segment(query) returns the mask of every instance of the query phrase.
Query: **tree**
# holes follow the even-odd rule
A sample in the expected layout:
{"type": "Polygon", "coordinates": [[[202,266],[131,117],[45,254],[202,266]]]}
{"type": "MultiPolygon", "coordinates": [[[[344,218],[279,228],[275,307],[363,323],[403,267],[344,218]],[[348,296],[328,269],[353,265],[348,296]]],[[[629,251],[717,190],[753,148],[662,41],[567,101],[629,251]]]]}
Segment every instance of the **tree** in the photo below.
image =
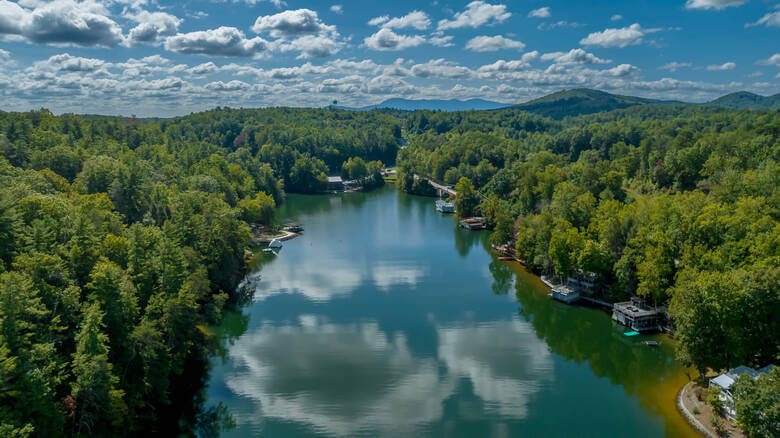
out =
{"type": "Polygon", "coordinates": [[[558,220],[549,242],[549,252],[556,274],[564,277],[570,275],[575,266],[578,254],[582,245],[582,239],[577,230],[566,221],[558,220]]]}
{"type": "Polygon", "coordinates": [[[238,206],[241,211],[241,219],[249,223],[257,223],[266,225],[270,225],[273,221],[276,204],[273,197],[262,192],[258,192],[254,198],[245,198],[239,202],[238,206]]]}
{"type": "Polygon", "coordinates": [[[473,216],[480,201],[479,197],[470,179],[462,176],[455,187],[456,194],[454,202],[455,204],[457,213],[459,217],[468,217],[473,216]]]}
{"type": "Polygon", "coordinates": [[[496,224],[493,232],[490,237],[492,243],[498,245],[502,245],[513,240],[515,236],[515,222],[514,218],[509,211],[501,209],[496,216],[496,224]]]}
{"type": "Polygon", "coordinates": [[[322,160],[305,156],[296,160],[290,171],[288,188],[292,191],[304,193],[314,193],[322,190],[327,180],[326,172],[327,168],[322,160]]]}
{"type": "Polygon", "coordinates": [[[73,356],[73,373],[75,377],[72,392],[77,408],[74,421],[77,434],[101,435],[109,434],[122,422],[125,408],[122,398],[125,393],[117,388],[119,380],[113,373],[113,368],[108,358],[108,336],[102,332],[104,315],[98,303],[86,304],[80,331],[76,338],[76,351],[73,356]]]}
{"type": "Polygon", "coordinates": [[[354,180],[360,180],[364,178],[368,175],[368,170],[365,161],[359,157],[353,157],[343,163],[342,167],[341,174],[345,179],[354,180]]]}
{"type": "Polygon", "coordinates": [[[762,373],[755,379],[745,374],[739,375],[732,387],[735,408],[739,425],[748,437],[773,437],[780,436],[780,368],[776,367],[768,374],[762,373]]]}

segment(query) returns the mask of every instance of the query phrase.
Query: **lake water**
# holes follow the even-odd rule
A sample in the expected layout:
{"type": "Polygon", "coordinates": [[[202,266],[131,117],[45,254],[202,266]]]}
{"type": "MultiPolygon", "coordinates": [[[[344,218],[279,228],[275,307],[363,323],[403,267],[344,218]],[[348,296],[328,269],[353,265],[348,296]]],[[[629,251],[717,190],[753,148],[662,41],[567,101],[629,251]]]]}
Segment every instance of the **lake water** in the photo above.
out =
{"type": "Polygon", "coordinates": [[[626,337],[605,311],[554,303],[539,280],[516,264],[498,261],[489,251],[488,233],[462,231],[452,216],[444,216],[434,211],[433,199],[409,196],[388,188],[373,192],[325,196],[290,195],[280,210],[280,219],[303,223],[306,234],[286,243],[279,256],[261,255],[249,280],[255,290],[254,301],[239,313],[229,313],[217,331],[223,338],[224,351],[214,358],[207,391],[208,404],[224,403],[238,424],[223,437],[265,436],[449,436],[672,437],[697,436],[673,407],[676,392],[688,379],[673,358],[671,339],[654,335],[661,345],[655,349],[641,343],[651,337],[626,337]]]}

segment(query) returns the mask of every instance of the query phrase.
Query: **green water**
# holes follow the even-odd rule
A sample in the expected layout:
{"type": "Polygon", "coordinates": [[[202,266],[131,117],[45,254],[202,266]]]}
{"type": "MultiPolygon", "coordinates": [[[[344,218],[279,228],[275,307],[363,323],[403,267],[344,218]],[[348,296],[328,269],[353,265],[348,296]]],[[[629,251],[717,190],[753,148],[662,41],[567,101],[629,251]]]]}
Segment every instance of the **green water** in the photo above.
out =
{"type": "Polygon", "coordinates": [[[386,188],[377,192],[324,196],[289,195],[279,217],[304,224],[305,235],[286,243],[279,256],[262,255],[248,280],[255,290],[254,301],[237,314],[228,314],[218,332],[224,339],[224,352],[214,358],[207,393],[209,404],[223,403],[234,417],[237,427],[222,436],[464,436],[550,436],[661,437],[696,436],[674,409],[674,395],[687,379],[673,358],[671,340],[656,335],[660,348],[645,347],[646,336],[625,337],[603,310],[568,306],[552,301],[538,279],[513,263],[499,262],[488,250],[487,233],[460,231],[453,217],[436,214],[432,198],[413,197],[386,188]]]}

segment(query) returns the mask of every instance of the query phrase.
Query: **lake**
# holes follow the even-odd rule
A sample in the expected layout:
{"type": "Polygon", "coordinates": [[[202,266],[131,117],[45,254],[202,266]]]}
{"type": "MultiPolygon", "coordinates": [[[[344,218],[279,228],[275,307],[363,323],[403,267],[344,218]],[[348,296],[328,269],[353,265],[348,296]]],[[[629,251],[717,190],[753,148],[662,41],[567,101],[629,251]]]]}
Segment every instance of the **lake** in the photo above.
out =
{"type": "Polygon", "coordinates": [[[306,227],[304,235],[286,243],[278,256],[261,254],[246,282],[254,289],[254,300],[239,313],[228,313],[217,331],[225,348],[214,358],[207,390],[208,405],[224,404],[235,419],[236,428],[222,434],[227,437],[342,436],[576,436],[677,437],[698,436],[675,410],[675,393],[688,380],[683,369],[673,358],[673,341],[664,335],[623,337],[624,328],[613,323],[606,311],[553,302],[542,283],[516,263],[499,261],[489,252],[488,233],[462,231],[453,217],[436,213],[433,199],[411,196],[387,188],[372,192],[324,196],[289,195],[279,210],[279,220],[294,220],[306,227]],[[656,349],[641,343],[651,338],[661,344],[656,349]]]}

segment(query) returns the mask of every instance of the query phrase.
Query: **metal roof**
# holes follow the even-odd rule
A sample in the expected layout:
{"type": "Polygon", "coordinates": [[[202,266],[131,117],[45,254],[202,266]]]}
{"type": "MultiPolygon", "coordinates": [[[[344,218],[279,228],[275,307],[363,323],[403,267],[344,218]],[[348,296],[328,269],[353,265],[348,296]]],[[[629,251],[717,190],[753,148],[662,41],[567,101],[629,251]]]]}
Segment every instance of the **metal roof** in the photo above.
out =
{"type": "Polygon", "coordinates": [[[339,183],[343,182],[341,177],[339,176],[329,176],[328,178],[328,182],[331,183],[339,183]]]}
{"type": "Polygon", "coordinates": [[[735,380],[727,374],[723,374],[711,379],[711,382],[724,389],[729,389],[732,384],[733,384],[735,380]]]}

